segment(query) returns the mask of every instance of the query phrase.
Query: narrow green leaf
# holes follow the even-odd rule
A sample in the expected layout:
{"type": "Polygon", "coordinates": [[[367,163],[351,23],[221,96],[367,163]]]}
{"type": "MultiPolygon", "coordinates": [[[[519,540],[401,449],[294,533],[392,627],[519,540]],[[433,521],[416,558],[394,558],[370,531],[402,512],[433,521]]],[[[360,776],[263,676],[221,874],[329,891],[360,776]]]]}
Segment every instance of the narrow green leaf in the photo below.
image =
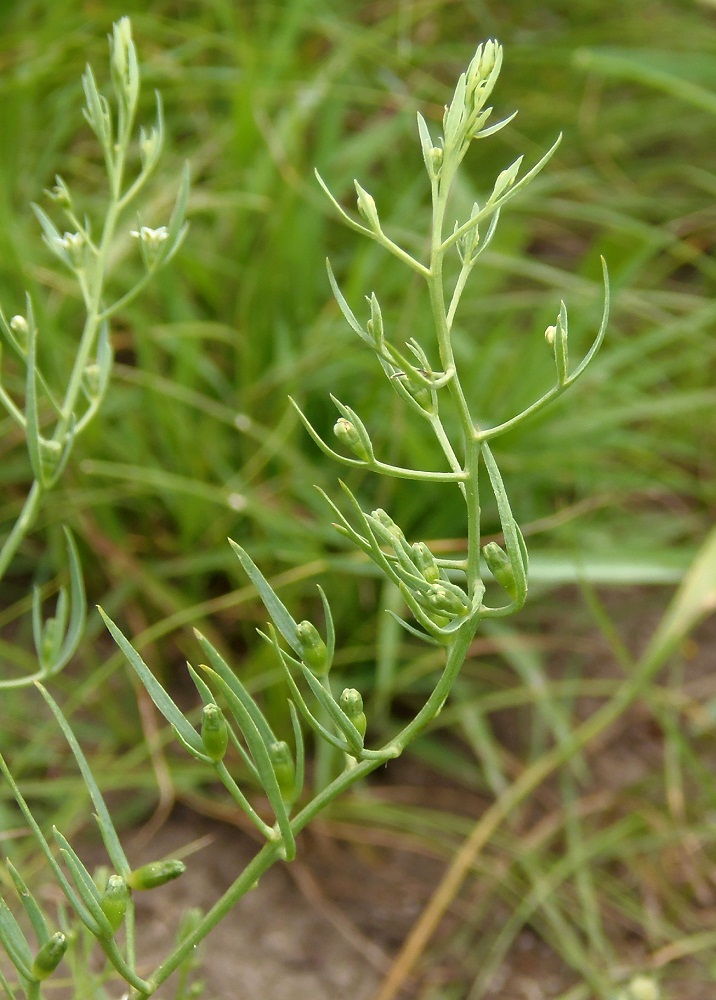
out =
{"type": "Polygon", "coordinates": [[[34,897],[20,874],[8,858],[6,864],[24,909],[28,916],[36,936],[39,945],[42,946],[49,939],[50,935],[44,916],[34,897]]]}
{"type": "Polygon", "coordinates": [[[230,543],[244,570],[259,593],[265,606],[279,631],[294,651],[300,656],[301,649],[296,630],[296,623],[264,576],[243,548],[229,538],[230,543]]]}
{"type": "Polygon", "coordinates": [[[21,929],[4,900],[0,896],[0,941],[3,945],[11,961],[21,976],[28,980],[34,979],[31,971],[33,959],[33,955],[21,929]]]}
{"type": "Polygon", "coordinates": [[[43,488],[47,488],[46,477],[43,470],[41,448],[41,436],[39,425],[37,394],[36,328],[34,322],[28,322],[25,392],[25,419],[27,448],[34,477],[43,488]]]}
{"type": "Polygon", "coordinates": [[[235,693],[230,685],[217,673],[207,666],[206,670],[213,676],[213,681],[220,689],[245,739],[257,769],[261,784],[268,798],[277,821],[283,841],[286,860],[292,860],[295,856],[295,840],[286,808],[276,778],[266,745],[263,740],[260,732],[240,698],[235,693]]]}
{"type": "Polygon", "coordinates": [[[194,633],[215,672],[222,677],[245,707],[261,735],[263,740],[267,745],[276,741],[275,735],[260,708],[233,671],[213,645],[208,639],[195,629],[194,633]]]}
{"type": "Polygon", "coordinates": [[[305,747],[302,730],[298,716],[298,712],[293,701],[288,701],[294,738],[296,767],[295,768],[295,779],[292,797],[293,802],[297,801],[300,797],[302,793],[305,779],[305,747]]]}
{"type": "Polygon", "coordinates": [[[33,815],[22,795],[2,755],[0,755],[0,770],[5,778],[20,809],[38,844],[66,897],[85,925],[91,928],[94,923],[91,916],[78,897],[55,858],[53,853],[33,815]]]}
{"type": "Polygon", "coordinates": [[[361,325],[350,308],[341,291],[338,285],[331,267],[330,261],[326,258],[326,264],[329,281],[335,299],[344,317],[352,329],[357,333],[360,338],[372,347],[374,347],[374,342],[368,333],[361,325]]]}
{"type": "Polygon", "coordinates": [[[68,528],[63,526],[67,549],[70,579],[70,604],[71,610],[69,626],[61,651],[50,672],[55,673],[63,667],[74,654],[84,634],[87,608],[86,595],[81,565],[77,548],[72,534],[68,528]]]}
{"type": "Polygon", "coordinates": [[[180,733],[184,741],[195,750],[203,755],[203,746],[200,736],[162,686],[153,675],[147,665],[119,629],[105,613],[100,606],[98,610],[110,633],[132,667],[138,675],[155,705],[168,722],[180,733]]]}
{"type": "Polygon", "coordinates": [[[79,745],[69,724],[55,701],[41,684],[37,683],[37,687],[53,713],[74,756],[92,800],[97,816],[101,835],[109,856],[115,868],[116,873],[125,877],[131,869],[120,842],[109,812],[84,754],[79,745]]]}
{"type": "Polygon", "coordinates": [[[526,549],[517,524],[513,516],[502,478],[497,464],[486,441],[482,447],[483,457],[497,505],[505,542],[505,547],[510,559],[515,577],[515,583],[517,591],[516,601],[519,607],[523,604],[527,591],[527,567],[524,556],[526,549]]]}
{"type": "Polygon", "coordinates": [[[418,129],[425,166],[429,176],[432,176],[432,169],[431,154],[434,147],[434,144],[427,125],[421,113],[418,111],[417,116],[418,129]]]}
{"type": "Polygon", "coordinates": [[[359,732],[342,710],[330,691],[326,689],[310,670],[302,664],[302,671],[305,679],[311,689],[314,696],[324,708],[347,741],[353,755],[359,754],[363,747],[363,740],[359,732]]]}
{"type": "Polygon", "coordinates": [[[95,926],[87,925],[95,936],[109,939],[113,938],[113,930],[100,905],[100,893],[93,879],[79,857],[66,839],[57,828],[53,827],[53,835],[67,864],[77,891],[93,920],[95,926]]]}
{"type": "Polygon", "coordinates": [[[49,250],[67,266],[71,269],[73,269],[72,261],[67,250],[63,247],[61,242],[62,238],[61,235],[47,214],[38,205],[32,204],[32,209],[41,226],[43,233],[43,240],[47,245],[49,250]]]}

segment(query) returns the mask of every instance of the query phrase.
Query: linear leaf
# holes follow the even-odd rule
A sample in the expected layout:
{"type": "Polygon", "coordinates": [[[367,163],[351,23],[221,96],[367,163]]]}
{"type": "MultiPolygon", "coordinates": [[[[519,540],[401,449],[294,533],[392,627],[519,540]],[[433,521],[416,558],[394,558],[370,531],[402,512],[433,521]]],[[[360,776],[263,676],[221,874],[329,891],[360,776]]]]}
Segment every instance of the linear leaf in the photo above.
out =
{"type": "Polygon", "coordinates": [[[132,667],[138,675],[155,705],[168,722],[178,730],[186,743],[190,745],[193,749],[203,754],[204,750],[200,736],[152,673],[146,664],[120,630],[111,620],[100,607],[99,612],[112,636],[132,667]]]}

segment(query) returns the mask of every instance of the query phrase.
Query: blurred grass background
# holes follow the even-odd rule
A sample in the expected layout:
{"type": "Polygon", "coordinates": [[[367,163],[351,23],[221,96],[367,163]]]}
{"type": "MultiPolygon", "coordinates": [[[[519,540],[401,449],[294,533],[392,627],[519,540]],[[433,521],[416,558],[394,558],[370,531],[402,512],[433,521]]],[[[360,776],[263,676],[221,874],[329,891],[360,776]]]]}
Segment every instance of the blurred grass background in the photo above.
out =
{"type": "MultiPolygon", "coordinates": [[[[316,166],[340,200],[350,199],[354,176],[375,196],[388,231],[416,253],[425,245],[429,204],[415,126],[417,109],[436,127],[457,75],[482,39],[497,36],[507,52],[494,103],[498,119],[520,109],[512,125],[470,153],[456,199],[456,216],[488,192],[495,175],[523,151],[531,165],[562,131],[561,148],[542,175],[506,212],[463,301],[455,341],[475,413],[489,423],[505,419],[551,384],[552,361],[542,336],[564,297],[570,310],[570,348],[576,359],[594,336],[601,309],[600,254],[609,265],[614,305],[605,348],[578,387],[529,425],[500,440],[499,455],[513,506],[532,547],[534,598],[517,621],[485,632],[468,664],[447,723],[422,739],[389,788],[358,794],[337,809],[336,821],[390,831],[440,858],[448,858],[479,810],[590,707],[618,685],[711,526],[716,505],[716,302],[714,296],[716,5],[710,1],[514,2],[170,2],[5,0],[0,14],[0,298],[7,316],[19,311],[29,289],[39,318],[45,367],[60,374],[70,365],[81,307],[66,276],[53,270],[28,207],[60,174],[92,204],[102,196],[100,162],[81,116],[80,74],[88,60],[105,81],[106,35],[119,15],[130,14],[143,66],[145,120],[150,119],[155,86],[163,95],[169,135],[162,176],[141,216],[146,225],[164,223],[184,159],[192,163],[191,233],[179,257],[114,324],[117,371],[105,408],[74,452],[74,461],[3,586],[1,654],[10,674],[33,669],[26,598],[29,581],[50,579],[62,560],[61,522],[70,524],[82,548],[91,606],[99,602],[123,625],[164,680],[180,686],[184,660],[197,658],[191,624],[211,635],[280,715],[286,710],[271,664],[252,631],[265,617],[225,541],[228,534],[249,549],[298,615],[316,611],[316,580],[326,586],[338,624],[341,671],[368,695],[376,736],[424,692],[437,661],[394,633],[379,609],[394,600],[338,542],[313,484],[333,490],[338,475],[303,433],[286,400],[292,395],[328,435],[335,418],[329,391],[358,410],[385,460],[430,467],[435,454],[343,321],[330,295],[324,263],[327,254],[354,310],[373,289],[396,341],[431,335],[424,290],[399,264],[339,225],[312,177],[316,166]],[[446,786],[444,811],[429,810],[431,782],[446,786]]],[[[611,978],[676,946],[662,973],[680,1000],[715,978],[714,940],[702,938],[714,913],[714,872],[708,849],[715,798],[706,763],[715,755],[710,727],[686,727],[696,705],[716,696],[696,640],[615,738],[622,756],[604,746],[519,816],[493,847],[500,872],[476,870],[451,928],[427,959],[422,997],[486,997],[497,954],[509,954],[527,924],[565,972],[564,998],[606,997],[611,978]],[[633,860],[660,850],[668,854],[672,880],[633,860]],[[619,761],[629,758],[634,780],[626,781],[619,761]],[[592,809],[600,782],[610,794],[592,809]]],[[[138,711],[121,662],[93,617],[83,650],[57,683],[108,787],[134,788],[125,819],[142,819],[155,807],[158,772],[167,809],[175,796],[202,800],[202,775],[179,755],[162,771],[165,737],[138,711]]],[[[39,802],[68,830],[84,816],[83,790],[68,767],[49,784],[42,778],[64,751],[52,726],[36,721],[33,695],[7,697],[0,743],[39,802]]],[[[350,481],[367,503],[397,514],[409,537],[451,544],[465,534],[459,498],[399,482],[350,481]]],[[[14,424],[0,417],[0,521],[8,531],[30,481],[29,464],[14,424]]],[[[123,289],[139,266],[128,243],[114,276],[123,289]]],[[[5,385],[20,392],[19,372],[5,367],[5,385]]],[[[488,504],[486,531],[499,526],[488,504]]]]}

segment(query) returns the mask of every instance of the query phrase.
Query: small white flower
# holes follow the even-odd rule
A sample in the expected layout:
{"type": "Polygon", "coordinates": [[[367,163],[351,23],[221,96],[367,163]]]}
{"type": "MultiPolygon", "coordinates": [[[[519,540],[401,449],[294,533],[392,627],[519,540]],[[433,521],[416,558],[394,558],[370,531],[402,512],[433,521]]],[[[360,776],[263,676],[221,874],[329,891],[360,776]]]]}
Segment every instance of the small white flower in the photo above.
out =
{"type": "Polygon", "coordinates": [[[15,332],[21,334],[27,334],[29,329],[27,321],[25,317],[21,315],[15,315],[10,319],[9,324],[10,328],[15,332]]]}
{"type": "Polygon", "coordinates": [[[140,239],[149,249],[156,250],[162,243],[168,239],[169,233],[166,226],[161,226],[155,229],[143,225],[139,230],[132,230],[130,234],[132,237],[140,239]]]}
{"type": "Polygon", "coordinates": [[[84,243],[84,237],[79,233],[73,233],[65,232],[63,236],[57,240],[58,244],[62,249],[75,254],[80,251],[84,243]]]}

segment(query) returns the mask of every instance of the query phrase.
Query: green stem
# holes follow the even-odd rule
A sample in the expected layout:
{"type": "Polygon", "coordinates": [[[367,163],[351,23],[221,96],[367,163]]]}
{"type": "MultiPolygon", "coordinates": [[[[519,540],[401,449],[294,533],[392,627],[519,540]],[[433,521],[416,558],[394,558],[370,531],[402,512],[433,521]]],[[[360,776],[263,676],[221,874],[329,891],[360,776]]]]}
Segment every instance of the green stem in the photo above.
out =
{"type": "MultiPolygon", "coordinates": [[[[400,755],[408,744],[424,730],[440,711],[463,663],[476,629],[477,620],[470,620],[458,633],[448,652],[445,666],[438,682],[428,700],[415,718],[374,757],[360,761],[344,771],[316,795],[314,799],[295,816],[290,825],[295,837],[312,819],[343,792],[391,759],[400,755]]],[[[272,865],[282,858],[282,843],[269,843],[262,848],[240,875],[208,912],[192,933],[168,956],[148,979],[151,989],[147,992],[134,991],[133,1000],[146,1000],[172,973],[191,952],[257,882],[272,865]]]]}
{"type": "MultiPolygon", "coordinates": [[[[125,165],[127,139],[118,150],[115,162],[108,167],[111,193],[111,198],[105,219],[101,239],[92,271],[92,291],[87,295],[82,274],[77,274],[87,302],[87,312],[79,344],[52,438],[64,445],[82,389],[83,374],[95,346],[103,315],[102,299],[108,268],[109,253],[114,237],[120,212],[122,183],[125,165]]],[[[4,574],[23,540],[31,530],[37,518],[45,491],[38,481],[33,481],[21,513],[0,551],[0,580],[4,574]]]]}

